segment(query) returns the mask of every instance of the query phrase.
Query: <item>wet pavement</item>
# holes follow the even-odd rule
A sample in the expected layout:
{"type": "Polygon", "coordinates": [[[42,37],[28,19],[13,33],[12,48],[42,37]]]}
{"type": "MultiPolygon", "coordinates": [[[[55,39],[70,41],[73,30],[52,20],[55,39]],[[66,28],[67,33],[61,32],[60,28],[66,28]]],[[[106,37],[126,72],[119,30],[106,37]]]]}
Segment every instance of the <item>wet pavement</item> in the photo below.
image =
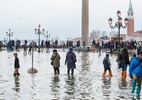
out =
{"type": "Polygon", "coordinates": [[[105,79],[102,78],[103,66],[102,61],[105,55],[105,53],[101,53],[103,54],[99,57],[98,58],[98,53],[92,52],[75,52],[77,56],[77,61],[76,65],[77,67],[75,70],[74,76],[68,75],[67,74],[67,69],[66,65],[64,65],[66,53],[67,51],[63,52],[62,50],[58,50],[59,53],[61,57],[60,63],[61,61],[60,74],[58,77],[54,75],[52,66],[50,64],[51,61],[50,58],[52,54],[52,50],[50,50],[51,52],[46,54],[45,50],[43,53],[34,52],[34,66],[38,71],[38,73],[34,74],[30,74],[26,71],[32,67],[32,56],[28,54],[24,55],[22,50],[19,51],[21,52],[17,52],[20,62],[20,67],[21,65],[20,71],[19,69],[21,75],[18,77],[13,77],[14,66],[14,61],[13,52],[1,51],[0,54],[0,100],[132,100],[135,95],[130,93],[131,85],[131,81],[127,73],[127,79],[122,81],[121,76],[121,69],[118,69],[116,61],[116,55],[110,55],[110,59],[112,64],[112,69],[113,77],[111,78],[108,77],[108,72],[105,79]]]}

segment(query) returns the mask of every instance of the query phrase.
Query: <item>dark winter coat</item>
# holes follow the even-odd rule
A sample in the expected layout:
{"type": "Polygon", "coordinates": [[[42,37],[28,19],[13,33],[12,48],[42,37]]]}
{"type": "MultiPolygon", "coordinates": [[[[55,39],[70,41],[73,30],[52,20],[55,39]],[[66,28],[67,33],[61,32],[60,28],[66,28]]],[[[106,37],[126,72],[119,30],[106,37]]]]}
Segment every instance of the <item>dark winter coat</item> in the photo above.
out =
{"type": "Polygon", "coordinates": [[[53,52],[52,57],[51,55],[51,59],[53,62],[53,67],[55,68],[59,68],[60,66],[60,56],[57,52],[53,52]]]}
{"type": "Polygon", "coordinates": [[[103,64],[105,69],[106,69],[110,68],[110,64],[111,65],[109,57],[105,57],[103,60],[103,64]]]}
{"type": "Polygon", "coordinates": [[[119,58],[120,64],[129,64],[129,56],[127,52],[121,52],[121,55],[120,53],[119,58]]]}
{"type": "Polygon", "coordinates": [[[15,58],[14,67],[16,68],[20,68],[19,60],[16,56],[15,58]]]}
{"type": "Polygon", "coordinates": [[[76,64],[75,64],[77,60],[76,61],[76,56],[74,52],[70,51],[68,51],[66,55],[65,65],[67,63],[68,70],[69,69],[75,69],[76,68],[76,64]]]}

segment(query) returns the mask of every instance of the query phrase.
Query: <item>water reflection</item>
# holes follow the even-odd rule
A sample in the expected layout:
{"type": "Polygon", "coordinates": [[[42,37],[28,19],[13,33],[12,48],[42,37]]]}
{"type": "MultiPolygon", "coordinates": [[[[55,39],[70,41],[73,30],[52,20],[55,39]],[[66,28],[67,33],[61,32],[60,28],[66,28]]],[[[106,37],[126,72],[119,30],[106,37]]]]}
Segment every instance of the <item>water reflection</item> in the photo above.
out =
{"type": "Polygon", "coordinates": [[[126,100],[130,97],[128,96],[132,96],[130,93],[130,89],[129,89],[127,80],[125,79],[120,78],[119,80],[118,78],[118,84],[119,92],[118,97],[122,99],[126,99],[126,100]]]}
{"type": "MultiPolygon", "coordinates": [[[[89,52],[91,53],[84,52],[76,53],[77,57],[77,67],[75,73],[73,77],[71,75],[69,76],[66,75],[66,67],[63,63],[61,69],[62,73],[57,77],[54,77],[53,74],[51,65],[47,62],[52,52],[48,55],[45,53],[38,55],[40,53],[36,52],[35,53],[35,62],[34,60],[35,65],[40,65],[40,67],[38,67],[39,73],[32,75],[26,74],[27,68],[31,65],[30,61],[31,60],[27,61],[32,56],[28,56],[24,57],[23,53],[19,54],[19,58],[21,58],[21,65],[25,65],[26,66],[21,69],[22,76],[18,77],[14,77],[8,73],[7,74],[7,70],[11,71],[12,74],[12,69],[11,65],[13,62],[11,55],[13,54],[13,52],[5,53],[6,51],[2,53],[4,55],[0,57],[1,61],[1,66],[0,68],[2,77],[0,77],[0,99],[11,100],[26,100],[39,100],[141,100],[139,99],[133,99],[136,98],[136,93],[132,94],[130,92],[131,87],[129,78],[123,81],[120,79],[120,75],[121,71],[117,68],[116,57],[115,55],[110,56],[110,58],[112,62],[112,70],[114,75],[113,76],[110,80],[102,80],[102,78],[101,74],[103,69],[102,60],[104,58],[105,54],[104,52],[99,58],[97,53],[95,53],[89,52]],[[8,59],[9,63],[7,63],[3,57],[10,58],[8,59]],[[7,67],[2,67],[4,66],[9,66],[7,67]],[[12,77],[12,82],[11,80],[12,77]]],[[[61,62],[64,62],[65,52],[60,52],[61,58],[62,56],[61,62]]]]}
{"type": "Polygon", "coordinates": [[[53,78],[52,76],[51,87],[51,95],[53,95],[53,98],[56,99],[60,99],[60,86],[59,82],[60,82],[59,76],[54,76],[53,78]]]}
{"type": "Polygon", "coordinates": [[[55,83],[60,81],[59,76],[54,76],[53,79],[54,85],[55,83]]]}
{"type": "Polygon", "coordinates": [[[66,96],[63,98],[67,99],[71,100],[69,99],[75,99],[75,90],[76,92],[75,85],[75,77],[72,75],[67,75],[66,83],[65,87],[66,91],[65,89],[66,96]]]}
{"type": "Polygon", "coordinates": [[[82,71],[86,73],[87,72],[89,71],[89,63],[90,65],[89,60],[89,54],[87,53],[82,53],[81,62],[82,63],[81,66],[82,70],[81,73],[82,71]]]}
{"type": "Polygon", "coordinates": [[[31,90],[32,88],[31,93],[31,99],[33,100],[34,99],[36,95],[36,90],[35,92],[36,87],[35,78],[35,74],[32,74],[31,77],[31,84],[32,82],[31,86],[31,90]]]}
{"type": "Polygon", "coordinates": [[[126,80],[127,79],[122,79],[122,87],[127,87],[127,83],[128,84],[126,80]]]}
{"type": "Polygon", "coordinates": [[[77,95],[81,95],[77,98],[79,99],[83,99],[82,98],[84,99],[89,98],[93,98],[91,97],[92,91],[92,79],[91,75],[92,77],[90,70],[90,64],[89,57],[89,53],[82,53],[81,61],[82,59],[81,64],[81,69],[79,73],[80,73],[79,77],[79,81],[78,85],[79,87],[78,92],[79,94],[77,95]]]}
{"type": "Polygon", "coordinates": [[[110,90],[111,86],[111,78],[106,79],[108,78],[104,78],[102,82],[103,83],[102,88],[103,95],[106,100],[109,100],[110,99],[111,89],[110,90]]]}
{"type": "Polygon", "coordinates": [[[132,97],[132,99],[130,100],[141,100],[140,97],[132,97]]]}
{"type": "Polygon", "coordinates": [[[13,89],[17,92],[21,91],[20,90],[20,80],[18,76],[14,77],[14,79],[15,87],[13,89]]]}
{"type": "Polygon", "coordinates": [[[128,84],[126,79],[120,79],[119,81],[119,85],[118,83],[120,89],[126,89],[128,84]]]}

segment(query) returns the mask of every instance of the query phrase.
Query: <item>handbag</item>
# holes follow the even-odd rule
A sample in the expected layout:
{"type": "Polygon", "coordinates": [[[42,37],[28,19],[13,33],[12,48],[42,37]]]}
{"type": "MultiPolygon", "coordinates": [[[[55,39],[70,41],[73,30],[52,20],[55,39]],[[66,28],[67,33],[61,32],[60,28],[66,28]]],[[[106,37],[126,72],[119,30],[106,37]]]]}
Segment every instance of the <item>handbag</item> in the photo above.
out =
{"type": "Polygon", "coordinates": [[[55,59],[51,61],[51,65],[53,65],[53,61],[54,61],[58,54],[57,54],[55,58],[53,58],[55,59]]]}

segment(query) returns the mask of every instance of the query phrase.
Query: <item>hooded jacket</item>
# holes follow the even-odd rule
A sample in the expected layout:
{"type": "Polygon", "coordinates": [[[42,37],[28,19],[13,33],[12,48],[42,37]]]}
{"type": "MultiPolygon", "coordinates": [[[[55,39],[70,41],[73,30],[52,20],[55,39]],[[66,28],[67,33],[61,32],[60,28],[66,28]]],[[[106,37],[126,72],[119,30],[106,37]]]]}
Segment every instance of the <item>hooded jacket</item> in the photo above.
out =
{"type": "Polygon", "coordinates": [[[129,64],[129,56],[127,52],[121,52],[121,54],[119,56],[120,64],[129,64]]]}
{"type": "Polygon", "coordinates": [[[75,69],[76,68],[76,64],[75,64],[77,60],[76,61],[76,56],[74,52],[70,51],[68,51],[66,55],[66,58],[65,63],[67,63],[68,70],[69,69],[75,69]]]}
{"type": "Polygon", "coordinates": [[[111,65],[109,57],[106,56],[103,60],[104,69],[105,68],[107,68],[105,69],[110,68],[111,65]]]}
{"type": "Polygon", "coordinates": [[[142,76],[142,62],[140,59],[139,57],[135,57],[135,59],[134,57],[130,65],[129,70],[129,74],[131,77],[132,74],[136,74],[136,76],[142,76]],[[141,63],[140,63],[139,62],[141,61],[141,63]],[[138,66],[138,62],[139,64],[139,65],[138,66]]]}

